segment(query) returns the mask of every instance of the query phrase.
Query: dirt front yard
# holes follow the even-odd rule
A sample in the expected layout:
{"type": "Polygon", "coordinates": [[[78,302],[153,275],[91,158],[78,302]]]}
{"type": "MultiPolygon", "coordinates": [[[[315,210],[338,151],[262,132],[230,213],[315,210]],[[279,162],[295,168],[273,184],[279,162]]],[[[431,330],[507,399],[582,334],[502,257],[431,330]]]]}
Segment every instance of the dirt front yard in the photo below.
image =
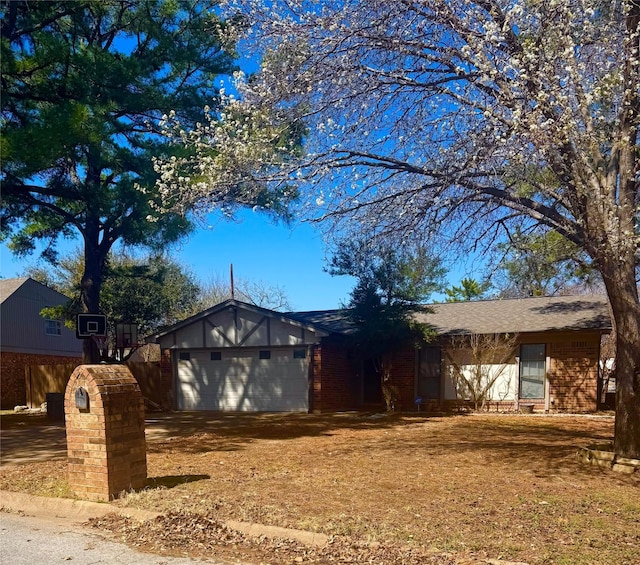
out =
{"type": "MultiPolygon", "coordinates": [[[[373,415],[349,413],[333,415],[235,414],[176,414],[148,420],[148,489],[126,495],[117,504],[160,511],[167,515],[154,524],[139,525],[115,519],[98,524],[116,531],[131,543],[163,552],[229,556],[229,546],[241,547],[245,558],[264,563],[473,563],[499,559],[537,564],[640,564],[640,474],[627,476],[578,465],[576,447],[612,438],[614,419],[599,417],[493,415],[464,415],[433,417],[414,415],[373,415]],[[335,552],[282,545],[244,546],[217,522],[230,519],[313,531],[331,535],[335,552]]],[[[0,469],[0,488],[52,496],[69,496],[65,461],[48,461],[0,469]]]]}

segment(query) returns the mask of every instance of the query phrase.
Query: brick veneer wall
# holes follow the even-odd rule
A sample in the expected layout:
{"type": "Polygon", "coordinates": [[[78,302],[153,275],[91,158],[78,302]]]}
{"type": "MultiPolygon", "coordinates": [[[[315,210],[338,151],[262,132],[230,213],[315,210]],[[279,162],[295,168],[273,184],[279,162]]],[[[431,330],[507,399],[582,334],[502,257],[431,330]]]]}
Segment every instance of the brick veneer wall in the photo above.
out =
{"type": "Polygon", "coordinates": [[[347,349],[341,340],[324,339],[321,344],[314,347],[312,361],[313,384],[311,402],[311,410],[315,412],[329,412],[356,409],[358,402],[358,377],[349,358],[347,349]]]}
{"type": "Polygon", "coordinates": [[[399,394],[399,398],[397,404],[396,409],[400,411],[409,411],[416,410],[415,399],[416,348],[408,346],[392,355],[391,360],[391,379],[399,394]]]}
{"type": "Polygon", "coordinates": [[[548,354],[550,358],[550,366],[548,372],[550,398],[554,401],[549,408],[556,410],[572,412],[589,412],[598,410],[598,378],[599,338],[586,338],[576,337],[576,338],[553,342],[548,345],[548,354]]]}
{"type": "Polygon", "coordinates": [[[66,364],[75,362],[79,365],[82,361],[81,357],[57,356],[35,354],[19,353],[2,351],[0,354],[0,409],[12,409],[18,405],[26,405],[25,367],[29,365],[47,365],[66,364]]]}
{"type": "MultiPolygon", "coordinates": [[[[354,410],[361,407],[361,395],[362,379],[356,370],[343,341],[326,339],[322,343],[314,348],[313,363],[313,375],[312,408],[313,412],[328,412],[346,410],[354,410]]],[[[391,368],[392,380],[399,394],[397,410],[405,411],[415,409],[415,348],[407,347],[392,356],[391,361],[391,368]]]]}
{"type": "Polygon", "coordinates": [[[147,476],[145,435],[144,430],[144,401],[138,384],[126,365],[102,365],[82,365],[76,368],[70,379],[65,392],[65,414],[68,456],[68,470],[69,484],[76,495],[84,499],[96,501],[108,501],[118,496],[121,492],[143,487],[147,476]],[[76,405],[75,395],[79,386],[89,393],[89,410],[80,410],[76,405]]]}
{"type": "MultiPolygon", "coordinates": [[[[550,411],[569,412],[592,412],[598,410],[598,365],[600,353],[600,334],[595,332],[550,332],[535,334],[524,334],[521,339],[521,343],[534,343],[545,344],[548,359],[547,374],[549,400],[548,407],[550,411]]],[[[521,399],[517,402],[511,401],[488,401],[488,409],[504,411],[515,410],[522,404],[533,405],[535,411],[544,411],[547,407],[546,398],[539,399],[521,399]]],[[[458,410],[463,402],[449,399],[445,401],[445,409],[458,410]]]]}

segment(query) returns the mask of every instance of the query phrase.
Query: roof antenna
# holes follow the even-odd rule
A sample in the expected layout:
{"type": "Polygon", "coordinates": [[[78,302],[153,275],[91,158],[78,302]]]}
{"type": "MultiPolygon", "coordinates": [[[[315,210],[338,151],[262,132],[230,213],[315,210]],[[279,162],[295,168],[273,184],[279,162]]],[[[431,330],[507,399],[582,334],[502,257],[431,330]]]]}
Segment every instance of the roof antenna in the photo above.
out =
{"type": "Polygon", "coordinates": [[[234,280],[233,271],[233,265],[231,262],[230,267],[230,296],[233,301],[235,298],[234,280]]]}

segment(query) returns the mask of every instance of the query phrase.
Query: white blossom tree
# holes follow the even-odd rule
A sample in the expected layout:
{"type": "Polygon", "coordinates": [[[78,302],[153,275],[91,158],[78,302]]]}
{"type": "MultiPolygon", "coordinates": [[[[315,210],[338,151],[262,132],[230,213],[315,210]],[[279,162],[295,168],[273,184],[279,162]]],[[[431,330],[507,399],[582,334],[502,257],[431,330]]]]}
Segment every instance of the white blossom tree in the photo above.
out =
{"type": "MultiPolygon", "coordinates": [[[[439,236],[443,240],[490,245],[516,226],[540,226],[559,233],[586,253],[601,276],[608,292],[617,338],[618,391],[614,449],[621,455],[640,457],[640,305],[635,277],[639,256],[639,156],[638,145],[640,68],[638,50],[640,7],[638,0],[343,0],[228,0],[226,7],[245,46],[261,55],[261,71],[239,86],[239,98],[231,103],[236,115],[246,112],[268,120],[275,137],[292,123],[306,133],[306,156],[249,169],[267,174],[266,181],[286,183],[299,180],[309,198],[308,214],[342,230],[362,230],[403,240],[439,236]]],[[[215,167],[200,173],[215,179],[219,174],[215,167]]],[[[264,164],[260,154],[253,164],[264,164]]],[[[247,145],[239,154],[247,158],[247,145]]]]}
{"type": "Polygon", "coordinates": [[[506,379],[506,386],[501,386],[507,390],[497,390],[496,384],[508,376],[508,370],[515,362],[515,358],[518,342],[518,334],[469,334],[453,336],[443,351],[452,376],[458,398],[469,398],[474,405],[475,411],[487,409],[490,400],[500,400],[506,396],[510,387],[510,379],[506,379]]]}

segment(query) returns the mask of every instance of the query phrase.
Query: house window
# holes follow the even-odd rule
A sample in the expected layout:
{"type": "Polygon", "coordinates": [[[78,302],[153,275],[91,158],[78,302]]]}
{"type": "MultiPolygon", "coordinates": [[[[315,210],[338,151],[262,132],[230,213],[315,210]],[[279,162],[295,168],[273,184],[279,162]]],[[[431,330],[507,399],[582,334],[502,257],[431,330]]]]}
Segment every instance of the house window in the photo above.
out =
{"type": "Polygon", "coordinates": [[[417,396],[423,399],[439,400],[441,396],[441,349],[438,347],[424,347],[419,350],[418,384],[417,385],[417,396]]]}
{"type": "Polygon", "coordinates": [[[306,359],[306,350],[304,349],[295,349],[293,352],[293,358],[296,359],[306,359]]]}
{"type": "Polygon", "coordinates": [[[210,353],[210,360],[213,361],[219,361],[222,359],[220,351],[214,351],[210,353]]]}
{"type": "Polygon", "coordinates": [[[45,335],[60,336],[61,334],[61,322],[58,320],[46,320],[45,325],[45,335]]]}
{"type": "Polygon", "coordinates": [[[544,398],[544,391],[546,371],[546,353],[544,344],[522,344],[520,352],[520,390],[519,397],[525,399],[531,399],[544,398]]]}
{"type": "Polygon", "coordinates": [[[180,352],[179,355],[179,360],[184,361],[189,361],[190,359],[190,352],[180,352]]]}
{"type": "Polygon", "coordinates": [[[259,359],[264,360],[272,359],[271,358],[271,351],[269,350],[260,350],[259,353],[259,359]]]}

